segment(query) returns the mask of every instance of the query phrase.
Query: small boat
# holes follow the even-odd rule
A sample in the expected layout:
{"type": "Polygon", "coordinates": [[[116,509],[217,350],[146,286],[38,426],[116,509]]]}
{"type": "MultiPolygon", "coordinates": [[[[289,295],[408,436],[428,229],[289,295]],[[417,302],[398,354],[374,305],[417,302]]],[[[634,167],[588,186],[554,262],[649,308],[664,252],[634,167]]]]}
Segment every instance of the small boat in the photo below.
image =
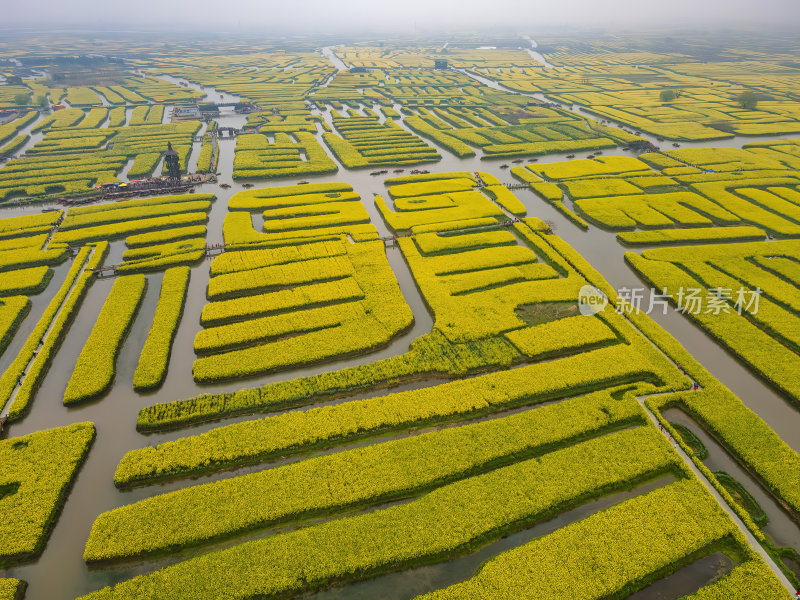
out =
{"type": "Polygon", "coordinates": [[[253,184],[249,183],[246,183],[242,184],[242,186],[243,188],[248,189],[253,187],[253,184]]]}
{"type": "Polygon", "coordinates": [[[676,142],[672,143],[673,147],[680,147],[680,144],[676,142]]]}
{"type": "Polygon", "coordinates": [[[309,184],[309,181],[302,181],[297,184],[298,185],[305,185],[309,184]]]}
{"type": "Polygon", "coordinates": [[[509,165],[507,164],[504,164],[500,165],[500,168],[503,169],[508,169],[509,167],[509,165]]]}
{"type": "Polygon", "coordinates": [[[529,161],[532,162],[538,162],[539,159],[537,158],[530,158],[529,161]]]}
{"type": "Polygon", "coordinates": [[[230,184],[226,183],[222,183],[221,185],[220,183],[220,188],[224,189],[228,189],[232,186],[230,184]]]}
{"type": "Polygon", "coordinates": [[[375,171],[368,173],[372,176],[377,176],[381,174],[381,172],[379,171],[375,171]]]}
{"type": "Polygon", "coordinates": [[[524,162],[524,159],[516,159],[511,162],[516,164],[524,162]]]}
{"type": "Polygon", "coordinates": [[[569,154],[571,155],[567,155],[566,158],[570,159],[575,158],[575,155],[573,154],[569,154]]]}
{"type": "Polygon", "coordinates": [[[405,169],[396,169],[392,172],[397,173],[401,173],[405,171],[405,169]]]}

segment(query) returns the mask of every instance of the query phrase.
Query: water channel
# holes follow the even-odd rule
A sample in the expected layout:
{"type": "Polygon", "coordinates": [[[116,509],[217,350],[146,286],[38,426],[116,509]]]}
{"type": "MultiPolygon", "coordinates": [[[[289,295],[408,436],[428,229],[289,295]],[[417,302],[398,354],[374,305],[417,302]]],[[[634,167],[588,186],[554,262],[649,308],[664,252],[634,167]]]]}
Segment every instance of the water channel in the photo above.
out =
{"type": "MultiPolygon", "coordinates": [[[[71,409],[64,408],[61,399],[75,363],[110,289],[112,280],[97,280],[91,287],[71,327],[68,340],[55,357],[27,418],[10,428],[10,437],[80,421],[93,421],[97,427],[97,439],[67,501],[42,556],[36,562],[3,570],[0,574],[29,581],[27,600],[65,600],[176,561],[186,556],[90,570],[82,560],[83,548],[97,514],[153,495],[195,483],[192,479],[120,492],[113,484],[113,473],[121,457],[129,450],[208,430],[219,424],[206,424],[177,431],[147,435],[135,432],[137,411],[154,403],[192,397],[200,393],[230,391],[371,362],[405,352],[410,342],[431,330],[433,322],[398,248],[387,248],[387,257],[416,320],[413,327],[384,348],[364,356],[331,361],[316,367],[295,369],[247,380],[204,386],[194,383],[191,372],[194,355],[191,350],[210,275],[207,261],[192,269],[185,311],[177,332],[165,385],[151,394],[138,394],[132,391],[133,373],[154,313],[160,288],[161,274],[149,274],[146,297],[119,357],[115,385],[109,394],[97,401],[71,409]]],[[[582,506],[553,520],[499,540],[468,556],[317,593],[317,600],[373,598],[413,598],[416,594],[466,579],[487,558],[650,488],[645,486],[582,506]]],[[[786,440],[796,450],[800,450],[800,413],[681,314],[670,309],[665,313],[651,316],[691,351],[701,362],[786,440]]],[[[642,286],[637,277],[622,261],[626,249],[617,243],[614,234],[593,227],[585,233],[528,190],[516,193],[531,215],[554,222],[557,233],[591,262],[615,288],[642,286]]],[[[219,183],[201,185],[197,191],[217,194],[209,215],[208,244],[222,243],[222,224],[229,198],[244,187],[231,179],[235,139],[219,139],[219,183]],[[229,189],[220,188],[220,183],[231,184],[229,189]]],[[[342,181],[352,184],[382,236],[389,233],[374,204],[373,197],[386,191],[382,177],[373,177],[366,171],[349,171],[340,166],[338,174],[281,179],[278,185],[290,185],[302,179],[315,182],[342,181]]],[[[7,367],[64,279],[69,265],[55,267],[55,276],[45,291],[32,298],[33,308],[0,360],[0,371],[7,367]]],[[[442,161],[420,167],[438,171],[488,171],[507,183],[513,180],[497,161],[457,158],[440,147],[442,161]]],[[[762,504],[773,520],[768,532],[777,542],[800,549],[797,526],[768,500],[762,504]]],[[[696,590],[730,566],[720,556],[705,558],[678,580],[691,582],[687,593],[696,590]]],[[[738,478],[755,496],[761,488],[742,473],[718,447],[709,460],[738,478]]],[[[636,592],[636,600],[675,599],[679,584],[664,583],[636,592]]],[[[687,143],[682,146],[740,146],[754,139],[739,137],[719,142],[687,143]]],[[[246,117],[223,112],[217,120],[222,127],[242,127],[246,117]]],[[[0,217],[40,212],[46,205],[0,209],[0,217]]],[[[203,477],[204,482],[266,468],[262,465],[203,477]]],[[[107,264],[121,261],[124,241],[114,241],[107,264]]],[[[207,87],[201,90],[228,103],[239,99],[235,96],[207,87]]],[[[541,163],[566,160],[566,153],[540,157],[541,163]]],[[[413,386],[434,385],[440,380],[430,380],[413,386]]],[[[382,392],[350,396],[356,399],[382,392]]],[[[321,114],[330,122],[329,108],[321,114]]],[[[582,158],[589,151],[571,153],[582,158]]],[[[252,418],[243,416],[224,423],[252,418]]],[[[200,142],[195,143],[194,162],[200,142]]],[[[32,144],[42,134],[33,134],[32,144]]]]}

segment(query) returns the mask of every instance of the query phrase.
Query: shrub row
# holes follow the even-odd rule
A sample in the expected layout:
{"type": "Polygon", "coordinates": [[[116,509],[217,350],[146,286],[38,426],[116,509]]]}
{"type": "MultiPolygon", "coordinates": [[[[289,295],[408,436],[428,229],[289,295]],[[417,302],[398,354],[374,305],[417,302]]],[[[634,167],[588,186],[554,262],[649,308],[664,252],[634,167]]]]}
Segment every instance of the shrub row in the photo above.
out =
{"type": "MultiPolygon", "coordinates": [[[[522,529],[590,499],[665,472],[681,473],[674,453],[653,428],[638,428],[605,436],[438,488],[412,502],[276,535],[212,552],[84,596],[82,600],[105,600],[142,597],[203,600],[225,594],[274,597],[312,591],[339,581],[350,581],[409,566],[435,562],[522,529]]],[[[731,530],[731,523],[723,517],[720,508],[699,493],[698,508],[716,519],[697,523],[687,532],[691,541],[705,529],[704,539],[715,539],[721,529],[731,530]]],[[[699,487],[695,482],[678,483],[673,494],[654,498],[655,504],[671,507],[699,487]]]]}
{"type": "Polygon", "coordinates": [[[153,389],[162,384],[166,373],[173,341],[183,310],[190,274],[190,268],[183,266],[168,269],[163,276],[159,300],[152,325],[140,356],[133,378],[133,388],[138,391],[153,389]]]}
{"type": "Polygon", "coordinates": [[[631,396],[620,402],[604,391],[503,418],[434,432],[319,457],[293,464],[161,495],[104,513],[95,521],[83,557],[88,561],[127,559],[200,544],[234,535],[250,529],[272,526],[278,523],[364,504],[375,504],[414,493],[558,447],[634,423],[643,424],[643,413],[631,396]]]}
{"type": "Polygon", "coordinates": [[[63,401],[66,406],[97,397],[106,391],[112,384],[115,372],[116,359],[125,337],[133,322],[146,289],[146,280],[144,275],[132,275],[119,278],[115,281],[84,347],[80,354],[65,391],[63,401]]]}
{"type": "MultiPolygon", "coordinates": [[[[629,500],[501,554],[484,563],[476,575],[464,582],[421,596],[419,600],[443,600],[487,597],[505,600],[526,597],[530,590],[536,590],[536,597],[542,600],[559,600],[569,597],[574,590],[581,588],[583,597],[591,599],[623,598],[678,569],[716,551],[728,551],[737,559],[743,554],[759,566],[763,564],[715,501],[694,480],[676,483],[629,500]],[[564,560],[566,551],[571,559],[564,560]]],[[[762,570],[757,582],[768,590],[765,596],[776,600],[786,595],[779,592],[781,585],[775,576],[762,570]]]]}
{"type": "Polygon", "coordinates": [[[438,386],[349,402],[220,427],[205,433],[130,452],[120,461],[114,481],[121,485],[219,469],[246,462],[259,462],[295,449],[330,445],[379,433],[495,412],[521,405],[527,405],[625,382],[654,380],[650,365],[643,365],[640,355],[625,348],[600,349],[554,361],[526,366],[510,371],[455,381],[438,386]]]}
{"type": "Polygon", "coordinates": [[[19,325],[28,313],[32,302],[25,296],[12,296],[0,299],[0,357],[2,355],[16,332],[19,325]]]}
{"type": "Polygon", "coordinates": [[[73,262],[61,287],[50,302],[15,359],[0,378],[0,404],[6,405],[18,383],[16,379],[25,376],[9,410],[9,417],[12,421],[21,418],[28,410],[33,397],[49,367],[50,362],[61,343],[90,283],[93,274],[89,271],[100,264],[108,251],[108,243],[100,243],[93,249],[89,247],[82,248],[73,262]],[[45,335],[53,324],[50,335],[45,335]]]}

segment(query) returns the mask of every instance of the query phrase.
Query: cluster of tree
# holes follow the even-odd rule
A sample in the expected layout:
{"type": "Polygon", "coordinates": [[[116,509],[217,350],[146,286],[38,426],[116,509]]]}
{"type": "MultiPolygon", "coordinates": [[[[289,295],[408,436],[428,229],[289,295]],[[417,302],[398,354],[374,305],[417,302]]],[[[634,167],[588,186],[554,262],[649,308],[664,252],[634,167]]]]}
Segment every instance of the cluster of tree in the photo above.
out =
{"type": "Polygon", "coordinates": [[[46,95],[38,95],[31,101],[31,93],[21,93],[14,96],[14,103],[18,106],[23,106],[32,105],[42,107],[48,106],[48,101],[46,95]]]}
{"type": "Polygon", "coordinates": [[[680,96],[680,90],[669,89],[665,89],[660,92],[660,98],[661,102],[669,102],[674,100],[680,96]]]}
{"type": "Polygon", "coordinates": [[[737,101],[742,108],[750,110],[755,110],[758,102],[758,98],[755,92],[751,91],[744,91],[738,96],[737,101]]]}
{"type": "MultiPolygon", "coordinates": [[[[750,110],[755,110],[759,99],[756,93],[748,90],[741,93],[736,100],[742,108],[750,110]]],[[[681,90],[665,89],[660,92],[660,98],[661,102],[670,102],[681,96],[681,90]]]]}

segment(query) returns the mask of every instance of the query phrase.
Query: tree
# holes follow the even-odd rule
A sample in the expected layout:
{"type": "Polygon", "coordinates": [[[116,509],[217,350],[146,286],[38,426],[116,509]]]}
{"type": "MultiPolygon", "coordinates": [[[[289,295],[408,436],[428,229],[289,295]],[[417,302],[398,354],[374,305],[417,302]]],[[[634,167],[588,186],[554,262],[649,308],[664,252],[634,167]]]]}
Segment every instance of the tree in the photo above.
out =
{"type": "Polygon", "coordinates": [[[48,100],[46,95],[39,95],[35,97],[34,102],[35,105],[40,107],[44,107],[48,106],[48,100]]]}
{"type": "Polygon", "coordinates": [[[30,99],[30,95],[25,93],[21,93],[14,96],[14,101],[16,105],[20,106],[24,106],[28,104],[30,99]]]}
{"type": "Polygon", "coordinates": [[[729,121],[724,120],[715,121],[711,123],[710,122],[710,126],[721,131],[728,133],[735,133],[736,131],[735,126],[729,121]]]}
{"type": "Polygon", "coordinates": [[[674,90],[669,89],[665,89],[660,92],[660,100],[663,102],[668,102],[672,101],[676,98],[676,94],[674,90]]]}
{"type": "Polygon", "coordinates": [[[755,110],[758,102],[758,99],[754,91],[746,91],[739,95],[737,99],[742,108],[750,110],[755,110]]]}
{"type": "Polygon", "coordinates": [[[23,82],[21,77],[19,76],[14,75],[6,77],[6,84],[11,85],[23,85],[23,82]]]}

